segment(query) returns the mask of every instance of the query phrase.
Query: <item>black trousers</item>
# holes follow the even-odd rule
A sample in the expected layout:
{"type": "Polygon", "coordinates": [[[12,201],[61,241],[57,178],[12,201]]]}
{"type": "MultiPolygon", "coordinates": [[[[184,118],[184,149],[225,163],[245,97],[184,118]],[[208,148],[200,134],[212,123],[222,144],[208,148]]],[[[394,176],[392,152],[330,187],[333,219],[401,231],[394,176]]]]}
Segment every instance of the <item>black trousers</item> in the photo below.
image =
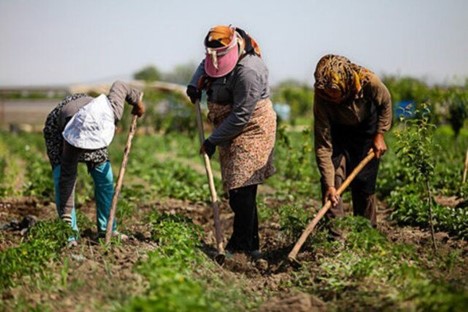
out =
{"type": "Polygon", "coordinates": [[[257,184],[235,189],[229,191],[229,204],[234,213],[233,233],[226,247],[226,249],[233,251],[243,251],[248,252],[259,249],[258,220],[256,201],[257,189],[257,184]]]}

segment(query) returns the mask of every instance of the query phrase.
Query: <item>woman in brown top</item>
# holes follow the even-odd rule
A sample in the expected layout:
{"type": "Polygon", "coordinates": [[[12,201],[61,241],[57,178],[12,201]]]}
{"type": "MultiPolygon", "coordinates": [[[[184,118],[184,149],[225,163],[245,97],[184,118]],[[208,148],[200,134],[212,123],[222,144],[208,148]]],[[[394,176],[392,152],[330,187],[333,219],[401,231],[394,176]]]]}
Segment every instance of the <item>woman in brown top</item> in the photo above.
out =
{"type": "Polygon", "coordinates": [[[200,98],[199,81],[201,77],[207,75],[207,82],[204,86],[208,97],[209,119],[214,125],[214,131],[204,142],[202,149],[211,157],[218,145],[219,150],[223,184],[225,190],[229,192],[229,204],[234,213],[233,233],[226,247],[231,252],[239,251],[248,253],[254,257],[259,257],[258,217],[256,204],[257,186],[274,173],[273,160],[273,152],[276,130],[276,116],[269,98],[270,94],[268,79],[268,71],[260,55],[260,50],[256,42],[243,30],[235,27],[220,25],[210,29],[205,39],[206,56],[195,73],[186,91],[193,102],[200,98]]]}
{"type": "Polygon", "coordinates": [[[385,86],[375,74],[367,69],[352,63],[346,57],[335,55],[326,55],[318,62],[315,73],[315,93],[314,104],[315,134],[315,146],[316,158],[320,173],[323,196],[323,201],[330,200],[332,204],[328,217],[343,216],[342,200],[337,194],[337,190],[347,176],[367,154],[372,148],[376,156],[357,176],[351,184],[354,215],[360,215],[369,219],[372,225],[376,227],[376,209],[375,188],[380,156],[384,154],[387,149],[383,134],[390,129],[392,121],[392,106],[390,94],[385,86]]]}

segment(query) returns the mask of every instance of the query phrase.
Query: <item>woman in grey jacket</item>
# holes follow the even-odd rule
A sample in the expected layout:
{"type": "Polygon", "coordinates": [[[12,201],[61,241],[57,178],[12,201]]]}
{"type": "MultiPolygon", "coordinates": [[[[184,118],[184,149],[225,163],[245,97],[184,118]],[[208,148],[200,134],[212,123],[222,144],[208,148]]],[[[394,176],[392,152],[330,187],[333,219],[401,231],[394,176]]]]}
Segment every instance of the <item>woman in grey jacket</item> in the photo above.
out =
{"type": "MultiPolygon", "coordinates": [[[[91,97],[84,94],[74,94],[67,97],[54,108],[48,116],[43,131],[48,157],[52,167],[55,191],[55,198],[58,216],[71,225],[74,231],[78,231],[74,200],[75,183],[77,176],[77,168],[78,162],[85,162],[94,182],[97,211],[97,220],[98,234],[105,234],[111,204],[114,191],[112,168],[109,160],[107,147],[113,138],[116,123],[122,118],[125,100],[133,107],[132,114],[142,116],[145,110],[142,100],[142,92],[135,89],[120,81],[115,81],[112,86],[108,95],[102,95],[96,98],[91,97]]],[[[114,234],[126,238],[123,234],[117,233],[115,221],[113,225],[114,234]]],[[[76,245],[76,237],[72,236],[70,240],[70,245],[76,245]]]]}
{"type": "Polygon", "coordinates": [[[201,87],[207,92],[209,113],[208,118],[214,125],[214,131],[205,141],[201,149],[211,157],[218,145],[219,150],[223,184],[225,190],[229,192],[229,204],[235,215],[232,235],[226,247],[231,252],[245,252],[255,257],[260,257],[256,200],[257,186],[274,173],[273,157],[276,129],[276,114],[272,107],[268,78],[268,70],[261,57],[260,50],[256,41],[241,29],[229,26],[220,25],[210,29],[205,39],[206,56],[194,74],[187,88],[187,93],[193,103],[201,97],[201,87]],[[200,85],[200,79],[204,79],[204,83],[200,85]]]}

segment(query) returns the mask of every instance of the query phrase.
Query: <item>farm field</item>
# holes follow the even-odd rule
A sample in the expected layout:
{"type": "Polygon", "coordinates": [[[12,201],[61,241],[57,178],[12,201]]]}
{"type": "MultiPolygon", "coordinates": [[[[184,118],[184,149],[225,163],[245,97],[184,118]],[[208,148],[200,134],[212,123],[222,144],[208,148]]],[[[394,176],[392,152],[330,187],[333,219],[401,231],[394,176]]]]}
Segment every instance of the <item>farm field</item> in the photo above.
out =
{"type": "MultiPolygon", "coordinates": [[[[348,216],[337,224],[344,234],[342,240],[331,239],[321,222],[317,231],[310,236],[298,255],[299,264],[287,262],[287,256],[307,224],[321,207],[319,176],[314,160],[311,124],[295,127],[283,123],[278,127],[275,160],[278,173],[259,188],[260,237],[264,260],[255,262],[243,255],[236,254],[221,266],[213,261],[215,241],[212,213],[203,162],[199,155],[196,128],[181,131],[149,132],[143,126],[134,138],[117,212],[120,231],[130,236],[129,241],[114,241],[109,247],[96,238],[93,185],[84,165],[80,165],[76,197],[80,238],[78,247],[67,248],[68,229],[56,219],[52,176],[41,133],[0,133],[0,310],[9,311],[364,311],[465,311],[468,301],[468,183],[462,183],[462,174],[468,143],[468,127],[462,127],[456,139],[451,128],[445,124],[435,127],[423,118],[396,123],[386,139],[390,149],[382,160],[378,181],[378,229],[373,229],[366,220],[351,216],[350,194],[344,194],[348,216]],[[434,242],[431,235],[429,207],[433,216],[434,242]],[[432,193],[427,196],[426,185],[432,193]]],[[[225,240],[230,236],[233,215],[222,192],[217,155],[212,162],[221,203],[221,218],[225,240]]],[[[109,150],[115,178],[119,170],[128,129],[128,120],[124,120],[109,150]]]]}

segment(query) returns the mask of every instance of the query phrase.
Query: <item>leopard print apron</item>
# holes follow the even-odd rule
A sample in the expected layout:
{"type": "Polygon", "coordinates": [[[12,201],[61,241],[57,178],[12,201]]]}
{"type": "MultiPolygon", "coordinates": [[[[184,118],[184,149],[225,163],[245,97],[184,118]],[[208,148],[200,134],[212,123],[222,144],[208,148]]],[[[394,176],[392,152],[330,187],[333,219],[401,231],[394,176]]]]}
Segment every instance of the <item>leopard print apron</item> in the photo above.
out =
{"type": "MultiPolygon", "coordinates": [[[[228,145],[219,147],[220,160],[223,185],[225,191],[256,184],[260,184],[275,173],[275,168],[273,164],[273,157],[276,132],[276,114],[269,99],[263,99],[258,102],[249,122],[246,125],[240,134],[231,140],[228,145]]],[[[229,115],[231,111],[231,105],[221,105],[214,103],[208,103],[208,118],[215,128],[219,126],[229,115]]]]}

